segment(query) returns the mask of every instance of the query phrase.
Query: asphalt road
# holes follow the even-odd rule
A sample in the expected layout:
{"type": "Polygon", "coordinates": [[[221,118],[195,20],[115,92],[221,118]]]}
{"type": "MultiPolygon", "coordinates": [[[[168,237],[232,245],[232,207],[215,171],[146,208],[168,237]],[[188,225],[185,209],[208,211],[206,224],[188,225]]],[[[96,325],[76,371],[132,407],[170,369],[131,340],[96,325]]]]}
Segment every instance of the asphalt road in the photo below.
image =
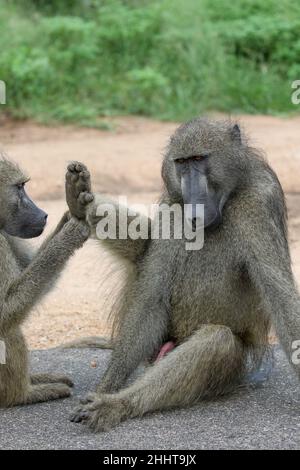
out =
{"type": "Polygon", "coordinates": [[[60,371],[68,374],[75,379],[74,396],[69,399],[0,411],[0,449],[162,449],[300,449],[300,402],[299,385],[282,353],[276,350],[276,364],[270,380],[262,387],[254,390],[244,389],[216,401],[203,403],[188,409],[153,414],[140,419],[129,420],[106,434],[92,434],[86,427],[69,422],[68,417],[78,398],[94,388],[97,381],[101,376],[109,358],[109,352],[98,350],[53,350],[32,352],[32,370],[36,372],[45,371],[60,371]]]}

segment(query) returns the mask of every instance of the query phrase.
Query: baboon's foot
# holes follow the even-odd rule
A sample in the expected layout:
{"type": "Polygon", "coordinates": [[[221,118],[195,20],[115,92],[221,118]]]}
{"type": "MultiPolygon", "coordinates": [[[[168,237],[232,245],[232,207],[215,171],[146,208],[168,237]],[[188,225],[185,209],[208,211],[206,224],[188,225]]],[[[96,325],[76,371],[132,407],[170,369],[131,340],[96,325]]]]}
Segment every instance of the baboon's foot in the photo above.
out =
{"type": "Polygon", "coordinates": [[[67,376],[62,374],[56,374],[40,373],[42,374],[37,374],[31,375],[30,379],[32,384],[45,384],[50,383],[48,384],[55,383],[59,383],[68,385],[69,387],[73,387],[74,385],[73,381],[67,376]]]}
{"type": "Polygon", "coordinates": [[[49,401],[70,397],[72,391],[70,387],[64,383],[41,383],[39,384],[31,385],[27,395],[21,402],[16,404],[31,404],[49,401]]]}
{"type": "Polygon", "coordinates": [[[86,206],[93,201],[94,197],[91,191],[91,181],[90,174],[85,165],[79,162],[74,161],[68,165],[66,176],[66,198],[71,214],[79,219],[86,219],[86,206]]]}
{"type": "Polygon", "coordinates": [[[78,406],[74,411],[71,417],[71,421],[77,423],[81,423],[86,425],[95,432],[104,432],[116,426],[131,416],[132,416],[132,411],[130,403],[127,399],[121,398],[116,395],[97,395],[93,394],[88,396],[83,402],[86,403],[78,406]]]}

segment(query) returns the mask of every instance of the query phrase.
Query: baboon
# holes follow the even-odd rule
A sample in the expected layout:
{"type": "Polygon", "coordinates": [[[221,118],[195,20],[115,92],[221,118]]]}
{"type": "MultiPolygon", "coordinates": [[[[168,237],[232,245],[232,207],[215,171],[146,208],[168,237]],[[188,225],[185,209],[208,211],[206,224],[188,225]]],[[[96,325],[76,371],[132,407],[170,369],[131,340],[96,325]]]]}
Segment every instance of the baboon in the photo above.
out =
{"type": "MultiPolygon", "coordinates": [[[[55,230],[34,254],[23,239],[37,237],[43,232],[47,219],[47,214],[36,206],[27,195],[24,187],[28,179],[18,166],[3,157],[0,162],[0,268],[1,272],[0,293],[1,298],[0,323],[0,336],[2,356],[0,366],[0,407],[6,407],[17,405],[29,404],[68,397],[71,391],[72,382],[68,377],[58,374],[40,374],[30,375],[28,369],[28,354],[25,340],[20,328],[32,308],[52,287],[70,256],[80,247],[89,236],[90,230],[86,222],[72,217],[69,212],[65,213],[55,230]]],[[[80,215],[84,212],[86,204],[91,201],[92,195],[88,193],[88,181],[86,186],[82,182],[83,192],[78,199],[73,193],[74,209],[80,215]]],[[[72,193],[72,185],[67,189],[72,193]]]]}
{"type": "MultiPolygon", "coordinates": [[[[258,150],[252,148],[238,125],[230,122],[198,118],[180,126],[171,138],[165,153],[162,168],[164,187],[161,204],[191,204],[196,219],[195,204],[204,204],[204,244],[201,250],[185,250],[185,239],[107,240],[101,241],[122,260],[130,261],[135,268],[135,274],[127,283],[117,315],[112,354],[109,365],[95,393],[88,395],[74,411],[71,421],[85,423],[94,431],[106,430],[126,419],[142,415],[151,411],[189,405],[200,399],[221,395],[242,382],[247,374],[258,371],[268,348],[268,336],[271,320],[290,361],[299,376],[300,368],[292,359],[293,342],[300,339],[300,300],[292,273],[286,226],[287,216],[284,195],[277,177],[258,150]],[[156,356],[160,358],[147,368],[144,374],[126,387],[126,380],[142,361],[156,356]]],[[[93,230],[99,220],[96,213],[98,204],[106,202],[106,198],[97,195],[88,209],[88,220],[93,230]]]]}

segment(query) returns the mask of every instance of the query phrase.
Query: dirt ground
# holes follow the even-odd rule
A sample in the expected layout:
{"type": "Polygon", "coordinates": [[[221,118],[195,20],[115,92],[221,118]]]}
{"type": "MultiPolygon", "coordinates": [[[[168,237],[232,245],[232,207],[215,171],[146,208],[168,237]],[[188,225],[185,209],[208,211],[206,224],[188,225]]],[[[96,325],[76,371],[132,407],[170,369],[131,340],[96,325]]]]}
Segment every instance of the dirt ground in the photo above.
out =
{"type": "MultiPolygon", "coordinates": [[[[117,118],[113,122],[115,130],[111,132],[69,127],[45,127],[30,123],[0,122],[0,149],[21,165],[31,175],[31,180],[28,184],[28,192],[49,214],[49,223],[44,236],[53,228],[66,208],[64,200],[64,175],[67,162],[74,159],[79,160],[87,164],[92,174],[95,191],[115,195],[127,195],[129,203],[147,203],[156,202],[161,188],[160,169],[163,151],[169,135],[177,126],[173,123],[163,123],[142,118],[127,118],[117,118]]],[[[115,293],[122,282],[122,271],[118,265],[99,245],[96,241],[88,241],[86,245],[70,260],[56,287],[34,311],[24,326],[30,348],[44,349],[87,334],[102,334],[109,331],[107,317],[112,305],[115,293]]],[[[300,143],[299,138],[300,118],[285,119],[262,116],[238,116],[239,121],[247,130],[253,144],[266,152],[268,160],[277,173],[286,193],[290,219],[290,238],[294,272],[300,284],[300,143]]],[[[40,243],[41,238],[33,243],[40,243]]]]}

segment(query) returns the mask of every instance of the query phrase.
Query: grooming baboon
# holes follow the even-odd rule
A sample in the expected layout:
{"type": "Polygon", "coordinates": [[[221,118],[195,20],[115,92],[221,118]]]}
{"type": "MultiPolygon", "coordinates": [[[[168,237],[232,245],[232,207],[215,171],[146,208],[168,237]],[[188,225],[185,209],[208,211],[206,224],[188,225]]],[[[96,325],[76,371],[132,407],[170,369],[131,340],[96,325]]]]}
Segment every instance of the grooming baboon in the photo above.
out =
{"type": "MultiPolygon", "coordinates": [[[[1,272],[0,291],[1,300],[0,321],[0,336],[2,356],[0,367],[0,406],[2,407],[40,402],[66,397],[70,395],[72,381],[64,375],[41,374],[29,375],[27,348],[20,327],[32,308],[51,288],[67,261],[77,248],[81,247],[89,236],[90,230],[86,222],[70,216],[69,212],[65,214],[52,235],[46,240],[35,254],[31,253],[30,248],[20,239],[38,237],[43,231],[46,224],[47,214],[37,207],[26,194],[24,187],[28,179],[23,173],[18,166],[5,159],[0,159],[0,268],[1,272]]],[[[77,210],[81,214],[87,202],[91,202],[92,196],[89,192],[84,192],[77,200],[77,210]]],[[[88,191],[89,187],[89,181],[84,185],[82,176],[83,191],[88,191]]],[[[73,189],[69,184],[69,194],[73,189]]],[[[74,202],[74,210],[76,213],[76,206],[74,202]]],[[[76,197],[72,194],[75,202],[76,197]]]]}
{"type": "MultiPolygon", "coordinates": [[[[267,347],[270,322],[274,323],[277,333],[289,359],[292,364],[293,342],[300,339],[300,301],[291,270],[286,224],[286,210],[283,192],[277,177],[259,153],[248,145],[238,126],[228,122],[217,122],[199,118],[180,126],[171,139],[163,161],[162,174],[165,187],[161,202],[168,204],[191,204],[194,212],[197,203],[204,204],[205,241],[202,250],[186,251],[185,239],[155,240],[107,240],[102,242],[124,260],[129,260],[135,267],[135,276],[128,282],[116,320],[117,326],[113,352],[108,368],[95,394],[88,396],[74,412],[71,420],[88,424],[94,431],[106,430],[124,420],[150,411],[190,404],[202,398],[221,394],[242,381],[248,372],[258,370],[267,347]],[[158,356],[165,356],[146,369],[146,373],[124,389],[125,381],[143,359],[155,357],[166,341],[169,346],[158,356]]],[[[93,227],[97,222],[96,207],[106,199],[98,195],[88,211],[88,220],[93,227]]],[[[299,376],[300,365],[293,364],[299,376]]]]}

